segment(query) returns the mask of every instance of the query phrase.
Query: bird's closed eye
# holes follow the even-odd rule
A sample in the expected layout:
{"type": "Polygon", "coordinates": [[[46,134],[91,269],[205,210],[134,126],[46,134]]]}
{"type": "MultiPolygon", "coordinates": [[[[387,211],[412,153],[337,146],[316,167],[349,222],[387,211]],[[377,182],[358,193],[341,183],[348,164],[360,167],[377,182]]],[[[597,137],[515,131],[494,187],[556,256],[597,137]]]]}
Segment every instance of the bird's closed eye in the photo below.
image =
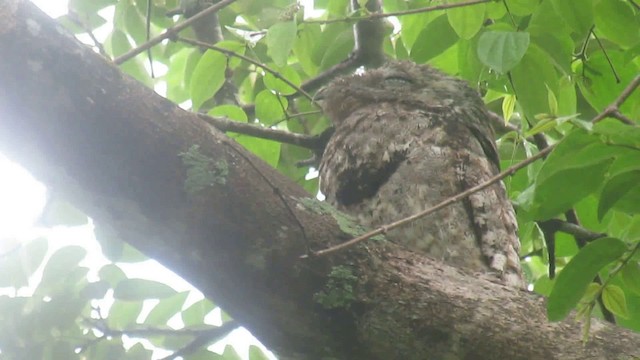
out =
{"type": "Polygon", "coordinates": [[[384,79],[384,84],[389,87],[404,87],[409,86],[413,84],[413,80],[407,77],[395,75],[393,76],[389,76],[384,79]]]}

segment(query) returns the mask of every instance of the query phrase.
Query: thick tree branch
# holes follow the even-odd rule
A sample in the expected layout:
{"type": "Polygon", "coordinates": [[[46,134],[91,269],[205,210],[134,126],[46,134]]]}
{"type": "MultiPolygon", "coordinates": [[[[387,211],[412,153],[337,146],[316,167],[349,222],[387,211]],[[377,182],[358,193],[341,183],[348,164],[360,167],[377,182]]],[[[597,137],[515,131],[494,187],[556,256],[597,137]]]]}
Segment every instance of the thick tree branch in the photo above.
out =
{"type": "Polygon", "coordinates": [[[640,335],[593,320],[591,342],[583,346],[578,324],[571,321],[547,324],[542,298],[479,279],[382,241],[352,248],[330,257],[298,260],[306,250],[297,221],[306,228],[312,248],[326,248],[352,236],[340,229],[330,210],[316,204],[300,187],[254,157],[194,114],[185,112],[122,73],[98,55],[60,31],[58,26],[27,1],[7,0],[0,5],[0,45],[4,56],[0,64],[0,151],[29,169],[36,177],[90,215],[98,225],[111,227],[119,236],[178,273],[231,314],[284,359],[416,359],[456,357],[470,359],[615,359],[640,355],[640,335]],[[217,173],[221,178],[194,194],[185,191],[186,168],[179,155],[190,149],[199,144],[200,154],[216,165],[226,164],[228,172],[217,173]],[[335,265],[342,265],[355,275],[351,302],[335,309],[325,309],[315,300],[320,292],[333,290],[325,286],[335,265]]]}

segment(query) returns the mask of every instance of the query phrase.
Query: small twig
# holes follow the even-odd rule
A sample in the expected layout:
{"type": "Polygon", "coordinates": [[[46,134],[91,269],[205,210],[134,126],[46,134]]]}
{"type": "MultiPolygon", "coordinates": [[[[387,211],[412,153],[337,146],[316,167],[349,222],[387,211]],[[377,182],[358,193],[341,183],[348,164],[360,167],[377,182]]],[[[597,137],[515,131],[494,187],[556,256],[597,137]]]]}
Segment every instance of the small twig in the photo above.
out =
{"type": "Polygon", "coordinates": [[[455,3],[442,4],[429,7],[419,8],[402,11],[386,13],[372,13],[368,15],[325,20],[305,20],[304,23],[313,23],[326,24],[340,22],[351,22],[363,20],[369,20],[397,16],[402,16],[435,11],[440,10],[476,5],[478,4],[491,2],[493,0],[471,0],[471,1],[455,3]]]}
{"type": "Polygon", "coordinates": [[[236,1],[237,0],[222,0],[191,17],[166,30],[166,31],[141,45],[114,59],[113,61],[117,66],[141,53],[167,39],[176,36],[181,31],[192,25],[194,23],[218,11],[228,5],[236,1]]]}
{"type": "Polygon", "coordinates": [[[198,40],[181,37],[177,37],[176,40],[192,45],[217,51],[231,57],[236,57],[256,66],[271,74],[275,77],[281,80],[307,98],[317,106],[317,104],[313,101],[313,97],[300,87],[293,83],[277,71],[258,61],[238,53],[210,44],[198,40]]]}
{"type": "MultiPolygon", "coordinates": [[[[554,144],[533,156],[524,160],[521,162],[512,166],[478,185],[468,189],[437,204],[423,211],[368,232],[363,235],[329,248],[312,253],[312,256],[321,256],[326,255],[351,246],[368,239],[376,235],[384,233],[392,229],[396,228],[433,213],[447,206],[465,198],[472,194],[484,189],[534,162],[550,153],[555,146],[554,144]]],[[[300,257],[306,259],[307,254],[300,257]]]]}
{"type": "Polygon", "coordinates": [[[629,125],[637,126],[637,124],[629,119],[623,116],[622,118],[614,116],[614,114],[619,113],[619,108],[640,84],[640,75],[637,75],[622,92],[618,98],[614,102],[608,106],[592,120],[593,123],[597,123],[607,117],[613,117],[618,119],[629,125]]]}
{"type": "Polygon", "coordinates": [[[265,139],[272,140],[298,146],[312,150],[323,149],[326,141],[327,140],[318,135],[313,136],[296,133],[274,129],[251,124],[233,121],[225,118],[215,117],[199,113],[197,116],[217,129],[224,132],[230,131],[265,139]]]}

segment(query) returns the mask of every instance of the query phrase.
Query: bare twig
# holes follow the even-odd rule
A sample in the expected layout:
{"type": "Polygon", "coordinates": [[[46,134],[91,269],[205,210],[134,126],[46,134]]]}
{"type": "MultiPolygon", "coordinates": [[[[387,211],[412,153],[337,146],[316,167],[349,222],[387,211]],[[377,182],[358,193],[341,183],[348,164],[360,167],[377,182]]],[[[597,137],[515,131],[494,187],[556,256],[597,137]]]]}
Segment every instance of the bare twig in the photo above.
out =
{"type": "Polygon", "coordinates": [[[447,9],[476,5],[478,4],[491,2],[493,0],[470,0],[472,1],[453,3],[443,4],[427,7],[387,13],[374,13],[364,16],[347,17],[343,18],[326,20],[305,20],[304,23],[317,23],[324,24],[340,22],[350,22],[383,18],[388,17],[409,15],[447,9]]]}
{"type": "Polygon", "coordinates": [[[118,57],[113,60],[115,64],[119,65],[152,47],[158,44],[165,39],[166,39],[176,36],[181,31],[192,25],[194,23],[207,17],[207,16],[216,12],[237,0],[222,0],[209,7],[190,18],[185,20],[170,28],[161,34],[139,46],[118,57]]]}

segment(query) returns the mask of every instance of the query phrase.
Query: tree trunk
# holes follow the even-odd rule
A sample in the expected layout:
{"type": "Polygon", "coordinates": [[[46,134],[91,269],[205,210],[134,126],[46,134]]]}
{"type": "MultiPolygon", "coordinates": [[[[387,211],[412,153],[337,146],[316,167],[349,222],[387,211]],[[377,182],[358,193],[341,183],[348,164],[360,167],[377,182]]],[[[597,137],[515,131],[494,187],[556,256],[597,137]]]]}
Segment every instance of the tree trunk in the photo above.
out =
{"type": "Polygon", "coordinates": [[[572,320],[548,324],[544,314],[544,300],[538,296],[473,277],[382,241],[371,241],[333,256],[301,260],[308,248],[319,250],[354,236],[337,224],[340,216],[313,201],[305,191],[197,117],[181,109],[120,72],[116,67],[77,41],[62,28],[27,1],[5,0],[0,3],[0,151],[32,172],[35,177],[85,211],[98,225],[111,228],[124,240],[178,273],[237,319],[283,359],[588,359],[614,359],[640,357],[640,335],[594,320],[589,343],[583,347],[579,325],[572,320]],[[194,190],[187,173],[194,165],[188,159],[196,161],[212,178],[194,190]]]}

